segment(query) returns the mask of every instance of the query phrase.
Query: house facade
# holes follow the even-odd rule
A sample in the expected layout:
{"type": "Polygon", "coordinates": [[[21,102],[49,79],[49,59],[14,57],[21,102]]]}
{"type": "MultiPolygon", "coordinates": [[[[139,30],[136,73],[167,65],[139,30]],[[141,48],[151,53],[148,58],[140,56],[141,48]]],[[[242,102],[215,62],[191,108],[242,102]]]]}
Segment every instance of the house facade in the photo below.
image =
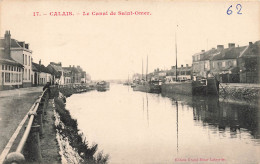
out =
{"type": "Polygon", "coordinates": [[[6,31],[5,36],[1,43],[0,56],[0,90],[16,88],[19,88],[23,86],[23,65],[14,60],[11,56],[11,38],[10,31],[6,31]]]}
{"type": "Polygon", "coordinates": [[[260,81],[260,41],[256,41],[254,44],[251,42],[249,42],[249,44],[246,48],[241,54],[238,59],[238,63],[240,75],[240,83],[259,83],[260,81]]]}
{"type": "Polygon", "coordinates": [[[56,84],[62,85],[66,84],[65,83],[64,71],[62,67],[62,63],[61,62],[57,63],[53,62],[49,62],[51,63],[47,66],[47,68],[49,71],[53,76],[52,80],[53,80],[52,82],[56,84]]]}
{"type": "Polygon", "coordinates": [[[238,60],[239,56],[243,53],[246,47],[247,46],[239,47],[235,47],[235,45],[234,43],[230,43],[228,48],[224,49],[218,54],[212,57],[211,62],[211,66],[210,73],[215,77],[221,82],[226,83],[239,83],[240,81],[239,73],[238,60]]]}
{"type": "Polygon", "coordinates": [[[33,77],[32,70],[32,52],[29,48],[29,44],[24,42],[25,41],[18,41],[14,39],[11,38],[11,36],[10,31],[6,31],[5,36],[5,38],[0,40],[0,47],[1,49],[5,48],[3,46],[6,39],[7,39],[10,44],[10,55],[13,60],[23,65],[23,76],[22,82],[23,87],[28,87],[32,86],[32,81],[33,77]]]}
{"type": "MultiPolygon", "coordinates": [[[[191,80],[192,67],[187,64],[186,65],[186,66],[181,65],[181,67],[178,67],[177,70],[177,81],[184,81],[191,80]]],[[[171,83],[175,81],[176,81],[176,66],[172,66],[171,69],[166,72],[165,82],[167,83],[171,83]]]]}
{"type": "Polygon", "coordinates": [[[43,65],[42,66],[41,61],[40,59],[39,64],[32,62],[32,68],[34,76],[32,77],[34,77],[33,82],[33,86],[44,85],[48,82],[51,82],[49,83],[54,84],[52,83],[53,81],[53,77],[49,70],[43,65]]]}
{"type": "Polygon", "coordinates": [[[221,82],[226,83],[252,82],[256,82],[259,78],[257,71],[251,71],[254,70],[260,70],[256,61],[259,63],[259,57],[256,57],[257,55],[259,56],[259,52],[257,52],[259,42],[258,41],[254,47],[252,43],[250,43],[252,48],[248,48],[251,46],[244,46],[240,47],[238,46],[236,47],[234,43],[229,43],[227,49],[222,45],[218,45],[216,50],[215,48],[208,51],[193,55],[193,76],[197,77],[206,78],[210,76],[214,77],[221,82]],[[250,66],[254,67],[251,69],[245,67],[250,66]],[[201,57],[195,57],[199,55],[201,57]],[[246,60],[252,61],[250,62],[246,60]]]}

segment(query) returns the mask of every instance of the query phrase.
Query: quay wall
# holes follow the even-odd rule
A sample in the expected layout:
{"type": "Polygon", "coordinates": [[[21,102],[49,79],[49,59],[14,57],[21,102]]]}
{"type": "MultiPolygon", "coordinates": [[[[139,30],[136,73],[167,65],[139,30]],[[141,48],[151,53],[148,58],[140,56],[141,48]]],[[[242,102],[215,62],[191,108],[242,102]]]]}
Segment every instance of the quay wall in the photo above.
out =
{"type": "Polygon", "coordinates": [[[166,84],[162,84],[161,89],[162,89],[162,93],[170,93],[177,94],[192,95],[192,83],[190,82],[184,82],[180,83],[174,83],[166,84]]]}
{"type": "Polygon", "coordinates": [[[235,99],[250,100],[254,101],[258,101],[260,97],[260,84],[255,84],[237,83],[220,83],[219,90],[219,95],[223,97],[226,97],[235,99]]]}

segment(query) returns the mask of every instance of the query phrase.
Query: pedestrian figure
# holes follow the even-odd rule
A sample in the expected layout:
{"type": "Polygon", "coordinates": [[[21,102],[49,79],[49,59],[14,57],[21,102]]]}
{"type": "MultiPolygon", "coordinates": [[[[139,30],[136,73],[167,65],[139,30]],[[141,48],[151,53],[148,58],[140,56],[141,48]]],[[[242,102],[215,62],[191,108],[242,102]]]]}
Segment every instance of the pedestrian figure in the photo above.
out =
{"type": "Polygon", "coordinates": [[[47,92],[50,96],[50,82],[47,82],[43,88],[43,92],[46,88],[47,90],[47,92]]]}

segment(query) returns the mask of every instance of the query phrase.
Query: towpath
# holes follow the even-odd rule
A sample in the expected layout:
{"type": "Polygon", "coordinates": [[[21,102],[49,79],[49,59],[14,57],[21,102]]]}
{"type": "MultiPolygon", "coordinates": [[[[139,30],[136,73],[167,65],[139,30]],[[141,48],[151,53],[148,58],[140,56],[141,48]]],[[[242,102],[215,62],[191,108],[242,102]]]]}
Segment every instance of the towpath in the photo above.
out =
{"type": "Polygon", "coordinates": [[[20,123],[31,107],[36,100],[41,94],[42,92],[42,87],[31,87],[29,88],[23,88],[11,90],[0,91],[0,154],[1,154],[6,145],[20,123]]]}

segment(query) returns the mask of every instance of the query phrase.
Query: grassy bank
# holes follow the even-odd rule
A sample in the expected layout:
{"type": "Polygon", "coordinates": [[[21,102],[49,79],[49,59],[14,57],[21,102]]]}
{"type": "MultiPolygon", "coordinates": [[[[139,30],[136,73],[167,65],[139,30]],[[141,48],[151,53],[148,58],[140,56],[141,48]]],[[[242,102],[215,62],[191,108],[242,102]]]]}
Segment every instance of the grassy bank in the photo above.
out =
{"type": "MultiPolygon", "coordinates": [[[[103,155],[103,153],[101,152],[97,153],[98,147],[98,145],[96,144],[90,146],[86,139],[80,131],[79,132],[77,120],[73,119],[70,114],[70,113],[67,109],[66,111],[64,100],[66,99],[59,97],[55,96],[54,100],[55,108],[56,112],[58,113],[59,117],[61,123],[56,126],[56,128],[60,135],[68,141],[70,146],[74,149],[82,160],[80,163],[107,163],[108,161],[108,155],[103,155]]],[[[68,97],[74,93],[74,89],[68,89],[62,88],[61,92],[68,97]]]]}

